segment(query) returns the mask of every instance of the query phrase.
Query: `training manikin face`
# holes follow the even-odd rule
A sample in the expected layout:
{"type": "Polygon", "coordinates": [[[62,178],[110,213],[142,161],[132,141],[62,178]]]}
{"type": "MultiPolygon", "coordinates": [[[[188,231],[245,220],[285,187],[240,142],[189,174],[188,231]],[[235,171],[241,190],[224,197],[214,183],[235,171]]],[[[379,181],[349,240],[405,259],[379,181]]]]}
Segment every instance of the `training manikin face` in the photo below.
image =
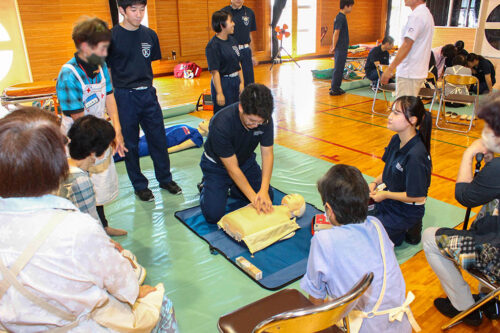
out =
{"type": "Polygon", "coordinates": [[[202,136],[206,137],[208,135],[209,127],[209,120],[205,120],[199,124],[197,129],[202,136]]]}
{"type": "Polygon", "coordinates": [[[299,194],[289,194],[284,197],[283,198],[281,204],[284,206],[288,207],[293,217],[300,217],[304,214],[306,207],[306,205],[304,197],[299,194]]]}

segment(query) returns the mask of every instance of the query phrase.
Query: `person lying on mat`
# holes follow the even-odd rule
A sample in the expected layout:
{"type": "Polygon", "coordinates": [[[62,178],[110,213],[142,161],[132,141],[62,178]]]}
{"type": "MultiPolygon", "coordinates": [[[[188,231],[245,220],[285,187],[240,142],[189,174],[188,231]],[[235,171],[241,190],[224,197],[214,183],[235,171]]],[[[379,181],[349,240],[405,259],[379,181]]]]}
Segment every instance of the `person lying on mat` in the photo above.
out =
{"type": "MultiPolygon", "coordinates": [[[[482,134],[482,139],[475,140],[464,153],[456,181],[455,196],[458,202],[467,207],[476,207],[480,205],[485,205],[468,231],[445,228],[427,228],[423,235],[423,247],[428,262],[438,277],[446,294],[447,298],[437,298],[434,302],[435,307],[445,316],[452,317],[467,309],[481,297],[472,294],[469,286],[463,278],[458,267],[465,269],[476,268],[486,275],[493,281],[500,282],[500,274],[498,268],[500,264],[498,256],[500,249],[500,219],[498,215],[500,192],[500,157],[493,158],[494,153],[500,153],[500,94],[496,94],[488,101],[480,107],[478,117],[485,120],[485,124],[482,134]],[[484,153],[485,167],[473,178],[473,170],[474,158],[479,153],[484,153]]],[[[490,319],[500,319],[500,302],[493,300],[464,318],[466,325],[479,326],[482,320],[481,311],[490,319]]]]}
{"type": "Polygon", "coordinates": [[[73,329],[80,332],[107,332],[111,326],[113,331],[125,331],[123,325],[127,323],[151,329],[157,325],[164,325],[166,320],[174,321],[173,309],[161,312],[165,317],[159,315],[162,304],[171,304],[163,295],[163,286],[140,286],[129,262],[118,253],[109,241],[109,237],[90,215],[81,213],[70,201],[54,195],[63,179],[68,175],[69,170],[66,155],[64,138],[59,127],[46,120],[17,116],[0,120],[0,227],[0,270],[3,280],[0,295],[0,330],[12,332],[45,331],[58,328],[61,332],[73,329]],[[138,322],[134,312],[143,309],[145,304],[152,307],[151,316],[143,315],[147,322],[138,322]]]}
{"type": "Polygon", "coordinates": [[[430,145],[432,122],[431,114],[427,111],[419,98],[411,96],[403,96],[396,99],[392,106],[392,110],[389,116],[387,127],[397,133],[392,138],[382,158],[385,163],[384,171],[369,184],[370,196],[375,202],[375,211],[370,213],[375,216],[381,221],[393,243],[397,246],[401,245],[404,239],[408,244],[417,244],[421,241],[422,221],[425,211],[425,203],[431,179],[432,164],[430,154],[430,145]],[[385,184],[385,189],[379,191],[381,184],[385,184]]]}
{"type": "Polygon", "coordinates": [[[311,303],[318,304],[343,295],[350,290],[354,282],[360,280],[362,276],[368,272],[374,272],[374,280],[366,292],[362,295],[349,316],[351,332],[412,332],[411,321],[419,331],[409,306],[414,296],[410,292],[405,302],[405,283],[394,252],[394,247],[378,218],[367,216],[369,194],[367,184],[359,170],[352,166],[339,164],[332,167],[318,182],[317,187],[324,205],[326,218],[334,227],[318,231],[312,237],[306,272],[300,283],[301,288],[309,294],[311,303]],[[366,313],[374,314],[368,318],[362,319],[366,313]],[[390,321],[388,317],[400,313],[394,316],[397,320],[390,321]],[[354,320],[355,315],[358,319],[354,320]]]}
{"type": "Polygon", "coordinates": [[[204,145],[205,150],[202,155],[200,165],[203,175],[203,180],[199,186],[201,190],[200,201],[201,210],[208,223],[217,223],[226,212],[226,203],[229,189],[231,196],[249,201],[260,213],[268,213],[272,211],[272,202],[273,194],[270,184],[274,160],[273,147],[274,139],[272,114],[274,105],[270,89],[260,84],[249,84],[243,91],[240,97],[240,102],[227,106],[213,116],[210,122],[208,136],[204,145]],[[260,143],[262,159],[262,171],[257,162],[254,151],[260,143]]]}

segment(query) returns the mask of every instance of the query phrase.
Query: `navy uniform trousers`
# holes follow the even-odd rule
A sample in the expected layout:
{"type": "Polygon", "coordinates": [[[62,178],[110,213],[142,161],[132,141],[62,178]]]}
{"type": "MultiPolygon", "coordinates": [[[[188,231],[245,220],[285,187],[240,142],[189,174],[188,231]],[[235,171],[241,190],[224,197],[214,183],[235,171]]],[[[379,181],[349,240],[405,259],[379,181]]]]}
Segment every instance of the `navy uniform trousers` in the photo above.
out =
{"type": "Polygon", "coordinates": [[[254,79],[254,69],[252,59],[252,52],[249,46],[240,50],[240,58],[241,64],[244,80],[244,85],[245,87],[250,84],[255,82],[254,79]]]}
{"type": "Polygon", "coordinates": [[[335,60],[334,67],[331,84],[331,91],[336,92],[338,92],[340,89],[343,77],[344,69],[346,61],[347,55],[347,49],[336,49],[335,51],[334,58],[335,60]]]}
{"type": "Polygon", "coordinates": [[[135,191],[142,190],[148,187],[148,180],[141,172],[139,160],[139,152],[138,148],[139,138],[139,124],[144,132],[150,153],[151,158],[153,161],[156,178],[160,184],[165,184],[172,181],[172,175],[170,171],[170,164],[164,127],[163,116],[162,111],[157,99],[156,90],[153,86],[146,89],[138,90],[122,88],[115,88],[114,90],[125,146],[128,150],[124,159],[128,175],[135,191]]]}
{"type": "Polygon", "coordinates": [[[211,83],[211,95],[214,108],[214,114],[226,106],[233,104],[239,101],[239,90],[240,80],[239,76],[229,77],[221,75],[220,77],[221,85],[222,90],[225,98],[225,105],[221,106],[217,104],[217,98],[216,100],[217,93],[212,79],[211,83]]]}
{"type": "MultiPolygon", "coordinates": [[[[219,163],[215,163],[211,161],[203,154],[201,159],[200,166],[203,173],[203,186],[200,198],[200,202],[201,210],[207,222],[212,223],[217,223],[226,213],[226,204],[228,196],[228,190],[230,190],[230,197],[241,199],[249,201],[239,189],[230,177],[225,167],[219,163]]],[[[255,192],[260,190],[262,178],[262,172],[260,167],[256,161],[254,153],[251,157],[240,166],[240,168],[255,192]]],[[[269,188],[269,197],[273,200],[273,193],[271,188],[269,188]]]]}

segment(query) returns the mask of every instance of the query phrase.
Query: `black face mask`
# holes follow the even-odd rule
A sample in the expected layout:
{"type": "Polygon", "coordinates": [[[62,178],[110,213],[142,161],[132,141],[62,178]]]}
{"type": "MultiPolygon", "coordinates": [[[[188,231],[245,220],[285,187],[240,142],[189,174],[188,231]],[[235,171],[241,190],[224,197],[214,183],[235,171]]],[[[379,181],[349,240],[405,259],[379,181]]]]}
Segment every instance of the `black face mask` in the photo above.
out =
{"type": "Polygon", "coordinates": [[[93,53],[87,58],[87,62],[91,65],[94,66],[98,66],[104,64],[105,58],[106,57],[101,57],[93,53]]]}

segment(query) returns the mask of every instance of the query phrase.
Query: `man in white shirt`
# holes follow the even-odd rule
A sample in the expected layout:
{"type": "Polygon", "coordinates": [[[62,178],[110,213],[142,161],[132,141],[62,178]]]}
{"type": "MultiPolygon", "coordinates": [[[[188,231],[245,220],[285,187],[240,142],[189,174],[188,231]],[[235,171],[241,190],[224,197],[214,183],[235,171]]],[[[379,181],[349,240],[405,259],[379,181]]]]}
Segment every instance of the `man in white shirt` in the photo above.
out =
{"type": "Polygon", "coordinates": [[[383,73],[381,80],[382,84],[387,84],[393,72],[396,68],[396,93],[397,97],[404,96],[417,96],[420,89],[424,81],[427,77],[429,63],[431,52],[431,47],[434,28],[434,21],[432,15],[427,7],[424,0],[405,0],[405,5],[412,9],[412,13],[409,15],[407,23],[403,30],[403,40],[396,57],[393,62],[389,65],[388,70],[383,73]]]}

